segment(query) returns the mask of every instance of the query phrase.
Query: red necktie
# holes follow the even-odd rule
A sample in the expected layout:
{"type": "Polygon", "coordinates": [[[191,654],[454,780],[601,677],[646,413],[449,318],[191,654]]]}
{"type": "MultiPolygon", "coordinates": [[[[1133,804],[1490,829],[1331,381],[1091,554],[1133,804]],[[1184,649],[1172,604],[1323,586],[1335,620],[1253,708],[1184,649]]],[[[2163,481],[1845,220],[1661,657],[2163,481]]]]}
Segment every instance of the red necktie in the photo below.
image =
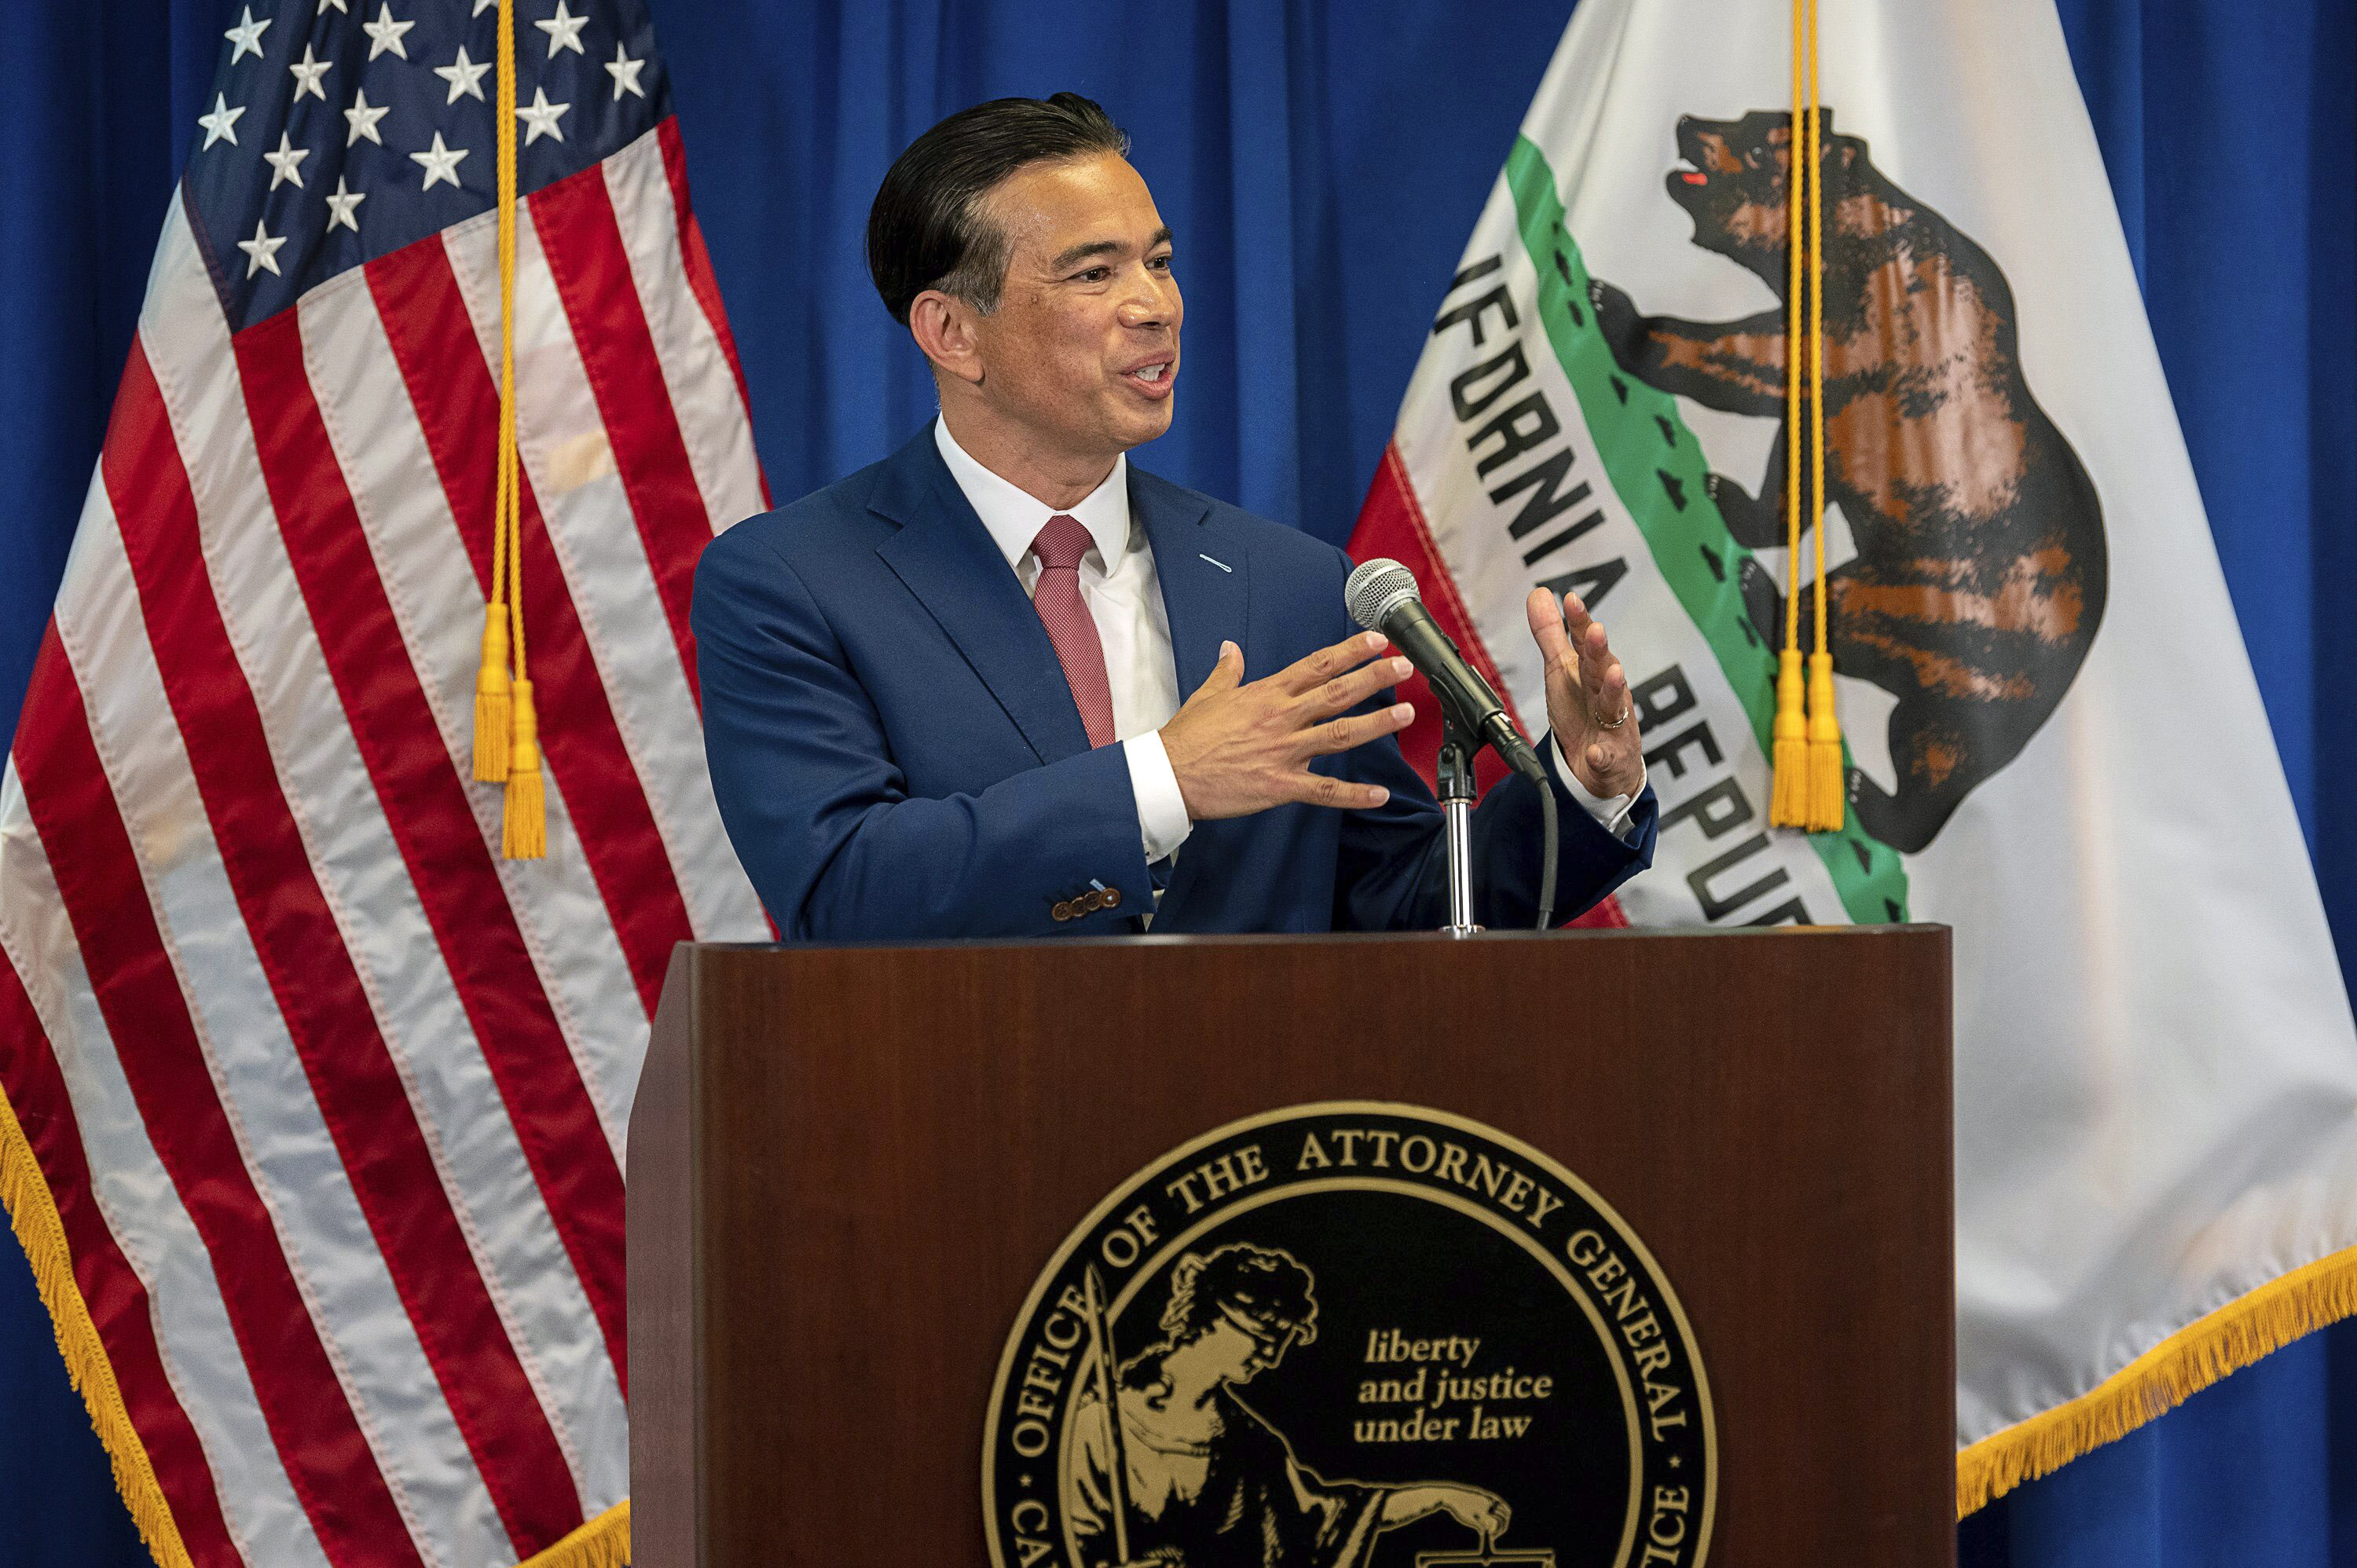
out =
{"type": "Polygon", "coordinates": [[[1060,514],[1051,517],[1035,539],[1032,549],[1041,567],[1033,596],[1034,606],[1057,653],[1092,748],[1111,744],[1115,736],[1110,686],[1099,632],[1080,590],[1079,564],[1092,542],[1087,529],[1071,515],[1060,514]]]}

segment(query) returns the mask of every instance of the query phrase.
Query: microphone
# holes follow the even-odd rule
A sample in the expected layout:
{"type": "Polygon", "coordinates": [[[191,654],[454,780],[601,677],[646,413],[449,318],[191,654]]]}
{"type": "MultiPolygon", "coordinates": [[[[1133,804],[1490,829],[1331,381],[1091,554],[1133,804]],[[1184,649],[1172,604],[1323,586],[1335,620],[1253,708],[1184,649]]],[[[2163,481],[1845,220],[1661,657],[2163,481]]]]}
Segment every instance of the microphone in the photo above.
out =
{"type": "Polygon", "coordinates": [[[1346,584],[1346,601],[1352,618],[1364,628],[1383,632],[1426,679],[1454,726],[1468,739],[1491,746],[1510,767],[1546,790],[1549,785],[1544,766],[1492,688],[1469,663],[1425,607],[1414,575],[1401,564],[1387,558],[1372,558],[1354,568],[1346,584]]]}
{"type": "MultiPolygon", "coordinates": [[[[1545,768],[1492,688],[1469,663],[1425,607],[1413,574],[1394,560],[1374,557],[1355,567],[1346,583],[1346,600],[1351,615],[1363,628],[1383,632],[1423,676],[1442,704],[1447,726],[1466,743],[1489,745],[1517,772],[1537,786],[1543,829],[1536,928],[1544,931],[1552,927],[1556,887],[1558,835],[1556,802],[1545,768]]],[[[1469,862],[1470,757],[1465,757],[1456,786],[1449,785],[1450,768],[1443,766],[1443,802],[1449,867],[1451,934],[1463,935],[1481,929],[1471,922],[1474,901],[1469,862]]]]}

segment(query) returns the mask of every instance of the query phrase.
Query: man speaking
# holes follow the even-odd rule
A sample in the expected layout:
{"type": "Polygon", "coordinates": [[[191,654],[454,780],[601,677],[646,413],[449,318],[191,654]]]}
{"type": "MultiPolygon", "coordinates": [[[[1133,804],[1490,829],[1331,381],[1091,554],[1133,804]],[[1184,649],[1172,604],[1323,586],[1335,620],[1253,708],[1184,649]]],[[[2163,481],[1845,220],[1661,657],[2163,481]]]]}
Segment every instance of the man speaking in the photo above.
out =
{"type": "MultiPolygon", "coordinates": [[[[1122,933],[1435,929],[1448,911],[1442,814],[1394,738],[1413,714],[1390,691],[1410,670],[1375,632],[1349,633],[1343,553],[1307,535],[1132,468],[1125,454],[1168,429],[1180,364],[1181,303],[1169,232],[1112,121],[1089,99],[992,101],[948,118],[916,140],[889,169],[870,211],[867,260],[884,303],[931,360],[942,416],[889,459],[716,538],[697,570],[693,613],[709,768],[724,822],[759,894],[787,940],[922,939],[1122,933]]],[[[1657,818],[1624,672],[1579,603],[1534,590],[1528,618],[1546,664],[1545,774],[1563,808],[1558,887],[1566,910],[1585,909],[1650,861],[1657,818]]],[[[1495,786],[1474,813],[1471,838],[1478,916],[1491,928],[1530,925],[1538,911],[1541,787],[1519,774],[1495,786]]]]}

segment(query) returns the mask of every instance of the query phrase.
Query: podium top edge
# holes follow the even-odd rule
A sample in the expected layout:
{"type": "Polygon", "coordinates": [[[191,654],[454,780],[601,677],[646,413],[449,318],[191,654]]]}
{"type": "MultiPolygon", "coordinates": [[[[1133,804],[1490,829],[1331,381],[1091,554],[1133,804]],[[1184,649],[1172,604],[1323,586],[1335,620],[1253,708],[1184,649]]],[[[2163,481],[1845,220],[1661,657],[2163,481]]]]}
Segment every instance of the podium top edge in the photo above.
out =
{"type": "Polygon", "coordinates": [[[1810,926],[1783,925],[1763,928],[1667,928],[1485,931],[1466,939],[1439,932],[1375,932],[1156,934],[1089,937],[931,939],[914,940],[878,940],[791,942],[681,942],[678,948],[693,953],[857,951],[881,950],[957,951],[1040,947],[1144,949],[1262,948],[1285,945],[1512,943],[1571,940],[1604,942],[1704,940],[1724,941],[1835,940],[1900,937],[1945,941],[1953,929],[1941,922],[1915,922],[1900,924],[1810,926]]]}

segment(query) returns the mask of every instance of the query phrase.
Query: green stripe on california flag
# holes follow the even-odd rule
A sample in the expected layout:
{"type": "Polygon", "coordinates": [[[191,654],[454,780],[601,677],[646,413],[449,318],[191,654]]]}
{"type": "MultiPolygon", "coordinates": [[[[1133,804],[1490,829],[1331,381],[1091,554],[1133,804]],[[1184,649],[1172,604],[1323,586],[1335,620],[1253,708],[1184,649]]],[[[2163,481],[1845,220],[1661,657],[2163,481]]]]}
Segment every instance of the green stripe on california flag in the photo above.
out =
{"type": "MultiPolygon", "coordinates": [[[[1562,222],[1563,211],[1551,166],[1535,144],[1519,136],[1504,172],[1516,206],[1520,233],[1535,272],[1537,308],[1559,363],[1581,406],[1613,488],[1645,538],[1656,566],[1712,650],[1729,685],[1744,706],[1764,755],[1771,745],[1776,657],[1754,628],[1739,594],[1740,569],[1752,553],[1732,538],[1705,484],[1707,466],[1698,442],[1684,423],[1673,397],[1620,372],[1587,306],[1589,280],[1579,248],[1562,222]]],[[[1854,923],[1908,919],[1908,879],[1899,854],[1859,829],[1853,813],[1842,832],[1810,837],[1854,923]]]]}

